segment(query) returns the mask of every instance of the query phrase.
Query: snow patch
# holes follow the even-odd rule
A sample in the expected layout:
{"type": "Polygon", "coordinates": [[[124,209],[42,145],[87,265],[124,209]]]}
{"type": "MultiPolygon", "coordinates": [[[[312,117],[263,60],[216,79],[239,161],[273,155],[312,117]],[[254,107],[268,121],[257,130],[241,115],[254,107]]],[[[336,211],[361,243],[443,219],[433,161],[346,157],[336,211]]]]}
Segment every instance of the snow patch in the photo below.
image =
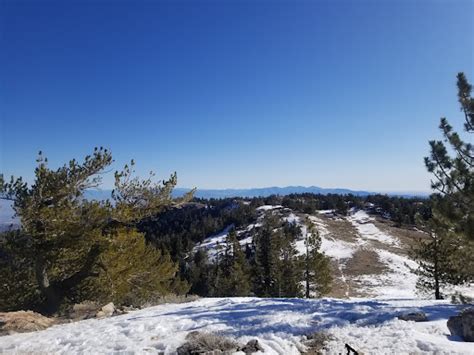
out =
{"type": "Polygon", "coordinates": [[[359,209],[358,211],[348,216],[347,219],[358,231],[362,239],[362,244],[368,240],[374,240],[386,244],[394,246],[399,246],[400,244],[398,239],[390,235],[383,232],[379,229],[372,223],[371,223],[374,219],[368,215],[365,211],[359,209]]]}
{"type": "Polygon", "coordinates": [[[263,211],[267,211],[276,209],[280,209],[284,207],[281,205],[264,205],[257,208],[256,209],[256,210],[263,211]]]}

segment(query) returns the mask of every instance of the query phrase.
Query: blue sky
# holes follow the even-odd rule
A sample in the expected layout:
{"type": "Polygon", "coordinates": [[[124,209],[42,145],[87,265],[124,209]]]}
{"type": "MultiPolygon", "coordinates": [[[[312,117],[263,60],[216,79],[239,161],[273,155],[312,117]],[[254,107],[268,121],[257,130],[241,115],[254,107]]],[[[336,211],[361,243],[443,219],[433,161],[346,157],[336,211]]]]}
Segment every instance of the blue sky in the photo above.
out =
{"type": "MultiPolygon", "coordinates": [[[[114,168],[119,168],[131,158],[136,160],[138,173],[142,175],[152,169],[162,178],[177,170],[180,186],[204,188],[229,188],[298,185],[312,185],[384,191],[428,190],[430,177],[425,171],[422,160],[428,152],[428,140],[439,136],[437,128],[439,118],[446,115],[456,128],[462,125],[456,95],[455,74],[462,70],[474,82],[474,2],[470,1],[164,1],[22,1],[2,0],[0,9],[1,43],[0,68],[0,172],[31,178],[37,151],[43,150],[54,167],[72,158],[81,158],[97,146],[111,148],[115,158],[114,168]]],[[[104,178],[106,187],[112,184],[110,173],[104,178]]]]}

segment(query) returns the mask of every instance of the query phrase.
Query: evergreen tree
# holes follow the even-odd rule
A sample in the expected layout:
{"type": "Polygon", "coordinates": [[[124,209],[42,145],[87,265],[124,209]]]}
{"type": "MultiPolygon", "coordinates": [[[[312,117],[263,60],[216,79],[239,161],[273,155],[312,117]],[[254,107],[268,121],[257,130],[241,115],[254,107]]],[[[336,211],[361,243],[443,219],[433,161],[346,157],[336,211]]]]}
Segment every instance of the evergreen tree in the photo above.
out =
{"type": "Polygon", "coordinates": [[[29,240],[19,231],[10,231],[8,232],[0,233],[0,311],[13,311],[19,309],[29,309],[36,308],[40,302],[37,287],[32,259],[17,252],[25,249],[25,245],[29,240]]]}
{"type": "Polygon", "coordinates": [[[103,303],[112,301],[116,304],[140,305],[173,291],[180,293],[186,293],[189,288],[186,284],[181,285],[175,277],[178,266],[170,260],[169,255],[163,253],[158,249],[147,246],[143,235],[132,228],[121,228],[108,235],[109,244],[99,257],[100,271],[98,277],[92,278],[86,284],[84,288],[88,297],[95,294],[94,299],[103,303]]]}
{"type": "Polygon", "coordinates": [[[282,228],[282,232],[277,235],[279,238],[279,249],[278,276],[279,289],[278,296],[281,297],[299,297],[302,295],[301,276],[301,269],[295,246],[296,239],[301,233],[301,228],[295,223],[290,223],[286,222],[282,228]]]}
{"type": "Polygon", "coordinates": [[[330,287],[332,280],[329,258],[320,252],[321,240],[319,233],[315,225],[308,218],[305,220],[306,232],[304,236],[305,240],[305,254],[303,257],[305,290],[305,297],[309,299],[313,293],[316,297],[320,297],[330,291],[330,287]]]}
{"type": "Polygon", "coordinates": [[[248,296],[250,293],[250,285],[248,265],[236,235],[235,230],[231,230],[226,239],[226,244],[225,253],[221,263],[221,268],[223,276],[221,283],[220,295],[227,297],[235,297],[248,296]]]}
{"type": "Polygon", "coordinates": [[[260,297],[278,297],[278,253],[276,235],[276,230],[278,227],[278,220],[273,216],[267,216],[262,226],[253,239],[254,247],[254,254],[252,272],[252,281],[254,294],[260,297]]]}
{"type": "Polygon", "coordinates": [[[421,226],[426,233],[427,237],[419,239],[417,245],[412,252],[413,255],[418,264],[417,269],[412,270],[418,277],[417,288],[424,292],[433,292],[436,299],[443,299],[442,288],[447,285],[454,285],[461,284],[469,280],[471,271],[474,265],[470,257],[465,258],[463,254],[467,250],[463,250],[463,241],[461,237],[452,231],[449,225],[444,224],[436,213],[429,220],[425,221],[419,220],[418,225],[421,226]]]}
{"type": "Polygon", "coordinates": [[[206,251],[202,249],[198,249],[195,253],[192,259],[191,263],[186,270],[185,277],[191,287],[189,292],[192,294],[198,295],[203,297],[210,296],[212,292],[211,288],[213,283],[212,276],[213,270],[208,255],[206,251]]]}
{"type": "MultiPolygon", "coordinates": [[[[431,150],[430,156],[425,158],[425,164],[429,172],[434,175],[431,185],[436,192],[431,197],[431,215],[427,222],[418,217],[418,224],[424,228],[428,235],[427,240],[420,240],[413,253],[420,266],[415,271],[419,278],[418,287],[423,290],[432,290],[438,300],[442,298],[441,287],[446,284],[457,284],[474,279],[474,268],[472,257],[474,250],[474,149],[471,143],[463,141],[461,137],[448,122],[446,118],[441,118],[439,127],[442,132],[444,140],[440,141],[433,140],[429,142],[431,150]]],[[[472,88],[463,73],[459,73],[457,77],[458,97],[464,117],[464,129],[467,134],[474,134],[474,100],[471,96],[472,88]]]]}
{"type": "MultiPolygon", "coordinates": [[[[449,223],[456,233],[474,240],[474,148],[472,143],[463,141],[461,137],[448,122],[446,118],[441,118],[439,127],[443,135],[444,141],[433,140],[429,142],[431,150],[430,156],[425,158],[425,164],[429,172],[433,174],[432,187],[438,193],[434,195],[435,207],[439,212],[439,219],[443,218],[442,224],[449,223]],[[450,155],[447,146],[455,154],[450,155]]],[[[464,117],[464,130],[469,135],[474,134],[474,100],[471,95],[472,87],[462,72],[457,75],[458,98],[464,117]]]]}
{"type": "Polygon", "coordinates": [[[216,254],[213,263],[212,271],[211,276],[211,295],[214,297],[218,297],[222,296],[222,291],[225,286],[224,263],[226,259],[225,253],[227,252],[218,241],[216,244],[216,254]]]}
{"type": "MultiPolygon", "coordinates": [[[[14,201],[14,209],[21,222],[22,243],[9,243],[10,252],[21,258],[28,259],[34,275],[38,300],[43,303],[40,309],[48,313],[56,312],[66,299],[72,300],[83,284],[101,275],[105,264],[100,262],[100,257],[115,245],[114,238],[121,238],[124,227],[134,239],[138,236],[131,232],[141,220],[161,212],[164,208],[187,201],[192,195],[187,195],[183,199],[173,200],[171,196],[172,189],[176,184],[176,174],[161,184],[152,183],[152,176],[144,181],[133,177],[133,163],[115,174],[115,189],[113,193],[113,202],[88,200],[84,199],[84,193],[87,189],[99,186],[101,181],[101,175],[112,162],[112,155],[105,148],[97,149],[80,164],[75,159],[55,170],[49,168],[47,160],[40,152],[33,185],[29,185],[20,178],[6,182],[0,174],[0,193],[6,198],[14,201]]],[[[140,263],[140,260],[146,253],[131,242],[122,245],[130,248],[124,252],[129,258],[122,261],[135,264],[134,277],[147,279],[143,275],[152,273],[160,281],[164,274],[154,273],[149,266],[140,263]]],[[[108,273],[113,274],[120,278],[120,273],[108,273]]],[[[82,291],[83,298],[88,296],[82,291]]],[[[115,284],[121,280],[112,280],[115,284]]],[[[160,292],[166,292],[161,287],[160,292]]]]}

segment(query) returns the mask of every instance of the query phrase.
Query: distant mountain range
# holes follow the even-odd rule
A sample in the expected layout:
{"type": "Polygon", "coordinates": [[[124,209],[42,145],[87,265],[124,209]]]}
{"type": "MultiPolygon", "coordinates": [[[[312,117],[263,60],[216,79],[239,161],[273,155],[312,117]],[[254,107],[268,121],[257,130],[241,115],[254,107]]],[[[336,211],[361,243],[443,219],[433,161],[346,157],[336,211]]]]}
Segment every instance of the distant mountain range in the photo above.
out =
{"type": "MultiPolygon", "coordinates": [[[[198,189],[195,194],[196,197],[203,198],[218,198],[241,197],[251,198],[256,197],[267,197],[273,195],[281,195],[281,196],[298,193],[332,194],[351,194],[359,196],[366,196],[373,193],[366,191],[359,191],[341,188],[324,188],[313,186],[308,187],[300,186],[288,186],[286,187],[267,187],[259,188],[237,189],[198,189]]],[[[176,196],[180,196],[189,191],[191,189],[181,188],[176,188],[174,192],[176,196]]]]}

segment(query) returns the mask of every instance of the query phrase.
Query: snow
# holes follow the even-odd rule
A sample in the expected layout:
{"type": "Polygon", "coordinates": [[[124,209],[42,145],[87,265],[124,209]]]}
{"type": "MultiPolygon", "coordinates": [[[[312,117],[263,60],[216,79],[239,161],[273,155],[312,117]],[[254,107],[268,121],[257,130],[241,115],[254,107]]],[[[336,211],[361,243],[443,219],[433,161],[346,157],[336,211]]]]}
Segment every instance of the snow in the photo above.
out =
{"type": "Polygon", "coordinates": [[[335,211],[334,209],[331,209],[327,210],[318,210],[317,213],[325,215],[332,215],[336,212],[335,211]]]}
{"type": "Polygon", "coordinates": [[[205,249],[208,253],[209,257],[212,258],[223,248],[228,234],[234,227],[233,223],[220,232],[207,238],[194,249],[205,249]]]}
{"type": "Polygon", "coordinates": [[[267,211],[276,209],[280,209],[284,207],[280,205],[264,205],[257,208],[256,209],[260,211],[267,211]]]}
{"type": "Polygon", "coordinates": [[[399,246],[399,241],[395,238],[381,231],[371,222],[374,219],[368,215],[365,211],[359,210],[347,217],[348,221],[355,227],[363,239],[362,240],[362,244],[368,240],[374,240],[386,244],[390,245],[399,246]]]}
{"type": "Polygon", "coordinates": [[[161,305],[102,320],[95,319],[54,326],[44,331],[0,337],[0,353],[10,354],[19,353],[45,353],[64,354],[87,353],[154,353],[175,354],[176,348],[183,344],[186,334],[194,330],[212,332],[232,337],[243,343],[257,338],[267,355],[276,354],[286,355],[297,354],[304,349],[304,336],[319,331],[326,331],[333,337],[327,348],[329,354],[345,353],[344,348],[345,342],[364,354],[407,354],[411,353],[474,354],[472,345],[450,336],[446,324],[447,318],[459,312],[460,306],[450,304],[445,301],[410,300],[330,299],[311,300],[297,299],[218,298],[208,298],[189,303],[161,305]],[[429,322],[418,323],[401,321],[396,318],[398,314],[423,310],[427,315],[429,322]]]}
{"type": "Polygon", "coordinates": [[[417,276],[409,269],[417,269],[417,263],[407,257],[402,256],[388,251],[379,249],[375,251],[378,252],[379,260],[389,268],[389,272],[381,275],[382,282],[382,286],[374,286],[372,290],[373,293],[380,295],[379,297],[416,297],[417,294],[416,289],[417,276]]]}
{"type": "Polygon", "coordinates": [[[353,254],[356,249],[354,246],[349,243],[329,237],[322,237],[321,251],[325,254],[330,257],[338,260],[351,258],[353,254]]]}
{"type": "MultiPolygon", "coordinates": [[[[329,231],[326,224],[322,220],[315,216],[307,216],[310,220],[316,227],[318,231],[321,238],[321,251],[328,256],[338,260],[351,258],[356,248],[351,244],[337,239],[332,236],[329,231]]],[[[307,230],[306,225],[301,225],[302,230],[303,240],[296,241],[296,248],[299,254],[305,254],[306,250],[304,244],[304,237],[306,236],[307,230]]],[[[298,222],[300,219],[296,217],[298,222]]]]}
{"type": "Polygon", "coordinates": [[[283,219],[289,223],[294,224],[299,224],[300,220],[300,218],[293,213],[290,213],[289,215],[283,218],[283,219]]]}

